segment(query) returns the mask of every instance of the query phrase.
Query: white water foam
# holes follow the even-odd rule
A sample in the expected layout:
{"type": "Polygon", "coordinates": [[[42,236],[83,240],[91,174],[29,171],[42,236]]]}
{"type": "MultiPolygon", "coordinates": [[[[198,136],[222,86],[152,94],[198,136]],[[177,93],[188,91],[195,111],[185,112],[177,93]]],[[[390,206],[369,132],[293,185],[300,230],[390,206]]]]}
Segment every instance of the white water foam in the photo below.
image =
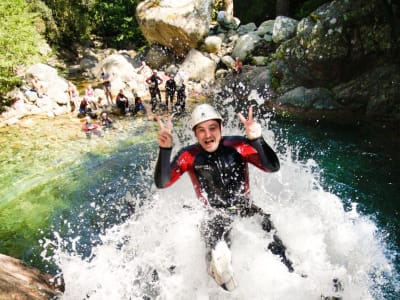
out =
{"type": "MultiPolygon", "coordinates": [[[[199,226],[204,216],[204,209],[196,198],[189,178],[186,174],[174,185],[167,189],[155,191],[126,223],[111,228],[102,238],[102,244],[94,248],[89,260],[66,252],[58,253],[59,266],[62,271],[66,289],[62,300],[91,299],[101,300],[120,299],[259,299],[300,300],[321,299],[321,295],[328,296],[339,296],[345,299],[373,299],[371,273],[376,279],[392,269],[385,256],[377,234],[376,225],[369,219],[358,214],[355,207],[349,212],[345,211],[339,198],[321,188],[318,182],[318,175],[313,172],[316,165],[312,160],[306,163],[295,162],[289,154],[281,155],[281,169],[278,173],[267,174],[255,168],[250,169],[252,196],[253,202],[269,213],[281,239],[287,248],[287,254],[294,264],[295,272],[289,273],[281,261],[266,248],[272,237],[261,229],[259,216],[235,220],[232,232],[232,257],[237,289],[229,293],[221,289],[207,273],[205,248],[199,232],[199,226]],[[342,289],[334,290],[333,279],[340,280],[342,289]]],[[[273,146],[273,133],[265,129],[264,137],[273,146]]],[[[235,133],[237,129],[231,129],[229,133],[235,133]]]]}

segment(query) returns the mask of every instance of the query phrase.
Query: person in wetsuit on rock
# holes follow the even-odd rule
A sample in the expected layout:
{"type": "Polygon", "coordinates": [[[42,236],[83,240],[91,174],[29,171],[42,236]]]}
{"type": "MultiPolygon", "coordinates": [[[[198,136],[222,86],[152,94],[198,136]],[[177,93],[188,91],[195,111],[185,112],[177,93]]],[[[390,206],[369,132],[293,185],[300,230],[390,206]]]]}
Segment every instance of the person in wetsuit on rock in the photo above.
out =
{"type": "Polygon", "coordinates": [[[161,129],[158,134],[159,153],[154,176],[156,188],[166,188],[172,185],[183,173],[188,172],[198,197],[209,209],[209,217],[202,226],[202,232],[207,246],[211,253],[209,271],[219,285],[228,290],[236,288],[236,283],[231,275],[217,267],[213,268],[214,252],[220,241],[225,241],[228,246],[230,245],[229,235],[234,216],[249,217],[259,214],[263,216],[262,227],[267,232],[273,231],[273,241],[268,245],[268,249],[274,254],[278,255],[289,271],[293,272],[292,262],[287,258],[285,252],[286,248],[278,236],[268,214],[264,213],[262,209],[251,203],[249,195],[249,163],[266,172],[276,172],[281,168],[277,155],[261,136],[261,126],[253,120],[253,114],[252,107],[249,108],[248,121],[241,113],[237,114],[246,129],[246,137],[238,136],[222,136],[222,117],[210,104],[199,104],[192,113],[191,126],[198,143],[182,148],[171,162],[172,141],[172,122],[169,116],[166,126],[158,115],[157,119],[161,129]]]}

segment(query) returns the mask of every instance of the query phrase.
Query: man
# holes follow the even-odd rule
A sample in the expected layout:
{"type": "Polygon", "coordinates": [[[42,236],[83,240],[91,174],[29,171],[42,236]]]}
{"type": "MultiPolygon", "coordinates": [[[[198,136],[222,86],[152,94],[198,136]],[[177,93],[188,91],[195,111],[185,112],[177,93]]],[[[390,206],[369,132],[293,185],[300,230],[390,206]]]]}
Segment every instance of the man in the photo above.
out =
{"type": "Polygon", "coordinates": [[[157,71],[155,70],[153,70],[153,74],[149,77],[146,79],[146,83],[149,84],[150,88],[150,94],[157,96],[158,96],[159,101],[160,103],[162,102],[160,88],[159,90],[159,85],[163,83],[163,80],[157,75],[157,71]]]}
{"type": "Polygon", "coordinates": [[[184,83],[183,82],[178,86],[177,84],[177,99],[175,107],[176,112],[179,113],[184,113],[186,108],[186,94],[185,89],[186,87],[184,83]]]}
{"type": "Polygon", "coordinates": [[[128,98],[124,93],[123,89],[120,89],[120,90],[116,97],[116,103],[117,107],[119,110],[121,115],[125,115],[126,114],[126,110],[129,106],[129,102],[128,98]]]}
{"type": "Polygon", "coordinates": [[[166,81],[165,86],[165,97],[167,110],[169,107],[169,101],[170,99],[171,107],[171,112],[173,108],[173,101],[176,90],[176,83],[174,79],[174,75],[171,75],[169,79],[166,81]]]}
{"type": "Polygon", "coordinates": [[[69,96],[69,102],[67,103],[67,107],[70,112],[71,110],[71,103],[73,103],[74,107],[74,111],[78,111],[80,107],[79,92],[75,84],[74,84],[70,81],[68,81],[67,84],[67,92],[69,96]]]}
{"type": "Polygon", "coordinates": [[[101,78],[101,80],[105,94],[107,102],[110,105],[112,105],[112,101],[111,82],[111,77],[110,75],[106,70],[104,66],[102,69],[101,78]]]}
{"type": "Polygon", "coordinates": [[[31,90],[34,92],[36,92],[38,98],[42,98],[46,91],[46,86],[43,81],[41,81],[35,74],[31,80],[31,90]]]}
{"type": "Polygon", "coordinates": [[[243,64],[239,58],[240,57],[236,57],[234,63],[232,65],[232,73],[234,77],[236,77],[242,73],[243,64]]]}
{"type": "MultiPolygon", "coordinates": [[[[235,136],[222,136],[222,117],[213,107],[207,104],[201,104],[196,107],[192,113],[191,126],[198,143],[185,147],[179,151],[170,164],[170,160],[172,149],[172,123],[169,117],[166,127],[158,116],[160,128],[158,135],[158,141],[160,149],[155,171],[155,183],[158,188],[166,188],[173,184],[184,172],[188,172],[197,195],[209,209],[209,218],[203,225],[202,232],[207,246],[211,253],[209,271],[219,285],[227,290],[233,290],[236,286],[230,261],[230,253],[227,247],[230,243],[229,233],[234,216],[249,217],[260,213],[263,217],[262,228],[267,231],[271,231],[274,227],[267,214],[250,202],[249,191],[249,177],[248,162],[267,172],[277,172],[280,167],[279,161],[275,153],[264,140],[261,134],[261,126],[253,120],[253,114],[252,107],[249,107],[248,120],[239,112],[238,117],[244,125],[247,137],[235,136]]],[[[287,267],[289,271],[293,271],[292,262],[286,258],[285,247],[275,232],[273,236],[274,241],[269,244],[268,248],[271,252],[280,256],[281,260],[287,267]]]]}

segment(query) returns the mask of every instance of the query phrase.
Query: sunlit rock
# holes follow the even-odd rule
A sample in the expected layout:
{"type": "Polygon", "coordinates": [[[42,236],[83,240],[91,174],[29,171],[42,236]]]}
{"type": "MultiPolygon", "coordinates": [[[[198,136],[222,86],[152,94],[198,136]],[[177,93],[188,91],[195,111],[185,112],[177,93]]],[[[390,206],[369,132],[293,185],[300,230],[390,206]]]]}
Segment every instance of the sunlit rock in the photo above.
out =
{"type": "Polygon", "coordinates": [[[26,265],[21,261],[17,259],[0,254],[0,299],[19,299],[32,300],[43,299],[41,300],[52,299],[61,295],[61,291],[57,290],[51,276],[42,273],[38,270],[30,267],[26,265]]]}
{"type": "Polygon", "coordinates": [[[200,42],[207,36],[211,20],[211,12],[213,5],[213,0],[183,0],[179,1],[165,0],[156,1],[152,0],[147,0],[139,3],[136,10],[136,17],[143,34],[151,44],[160,44],[174,50],[177,55],[184,55],[192,48],[196,48],[200,42]]]}
{"type": "Polygon", "coordinates": [[[288,17],[282,16],[277,16],[275,20],[273,29],[273,33],[272,38],[275,43],[280,43],[291,38],[296,35],[296,30],[298,22],[297,20],[288,17]]]}
{"type": "Polygon", "coordinates": [[[205,56],[200,52],[198,50],[192,49],[188,54],[180,68],[180,70],[187,74],[189,80],[198,81],[203,81],[210,82],[214,80],[215,76],[216,65],[214,61],[205,56]]]}

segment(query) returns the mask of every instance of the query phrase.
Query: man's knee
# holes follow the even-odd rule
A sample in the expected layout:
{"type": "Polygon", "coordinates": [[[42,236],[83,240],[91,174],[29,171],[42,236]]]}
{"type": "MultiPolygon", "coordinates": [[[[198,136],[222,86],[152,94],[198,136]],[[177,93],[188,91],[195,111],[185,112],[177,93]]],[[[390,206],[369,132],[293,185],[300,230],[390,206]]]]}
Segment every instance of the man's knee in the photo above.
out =
{"type": "Polygon", "coordinates": [[[270,219],[270,215],[268,214],[264,214],[263,216],[263,220],[261,224],[262,225],[262,229],[265,231],[269,232],[273,229],[275,229],[275,228],[271,220],[270,219]]]}
{"type": "Polygon", "coordinates": [[[207,247],[213,249],[220,240],[225,240],[229,247],[231,243],[230,236],[230,232],[232,220],[229,218],[219,215],[217,215],[211,219],[206,221],[203,225],[202,231],[207,247]]]}

